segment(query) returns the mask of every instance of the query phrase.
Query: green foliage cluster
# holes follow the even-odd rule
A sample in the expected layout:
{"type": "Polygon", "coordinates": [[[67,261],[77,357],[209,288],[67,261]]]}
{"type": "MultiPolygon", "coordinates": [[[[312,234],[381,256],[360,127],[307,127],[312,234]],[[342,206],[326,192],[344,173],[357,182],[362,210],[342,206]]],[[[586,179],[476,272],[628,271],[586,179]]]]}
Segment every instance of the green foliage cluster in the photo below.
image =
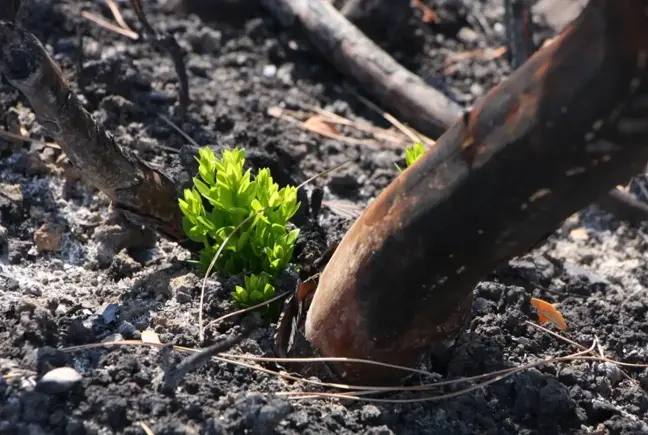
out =
{"type": "MultiPolygon", "coordinates": [[[[416,142],[411,146],[407,147],[405,151],[405,159],[406,167],[410,166],[425,154],[425,149],[424,145],[420,142],[416,142]]],[[[397,169],[402,172],[402,169],[396,164],[397,169]]]]}
{"type": "Polygon", "coordinates": [[[244,171],[245,150],[237,148],[223,151],[221,158],[217,158],[210,148],[201,148],[197,156],[199,177],[193,178],[194,188],[184,190],[184,199],[179,199],[179,205],[183,215],[183,229],[190,239],[203,244],[199,262],[202,272],[206,271],[214,256],[227,238],[231,236],[215,264],[215,270],[227,275],[246,273],[246,289],[238,288],[232,297],[240,306],[250,306],[269,299],[275,295],[271,282],[280,271],[287,267],[292,257],[295,242],[299,234],[299,229],[289,230],[289,222],[299,207],[296,187],[288,186],[281,188],[274,182],[269,169],[263,167],[253,178],[250,170],[244,171]]]}

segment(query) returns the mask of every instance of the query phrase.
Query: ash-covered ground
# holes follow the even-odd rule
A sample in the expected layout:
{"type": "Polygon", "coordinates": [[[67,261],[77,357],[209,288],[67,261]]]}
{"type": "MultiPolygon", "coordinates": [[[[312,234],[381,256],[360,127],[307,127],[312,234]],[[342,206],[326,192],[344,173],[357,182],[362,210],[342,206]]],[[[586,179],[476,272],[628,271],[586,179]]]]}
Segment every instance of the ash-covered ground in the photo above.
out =
{"type": "MultiPolygon", "coordinates": [[[[648,434],[648,372],[642,368],[623,368],[629,379],[614,365],[585,361],[538,367],[460,397],[434,402],[398,404],[326,400],[288,400],[273,393],[304,388],[265,373],[225,363],[211,363],[188,375],[173,396],[157,389],[163,360],[158,350],[136,347],[116,347],[64,353],[59,348],[108,340],[141,338],[142,331],[154,330],[162,342],[197,348],[200,277],[188,260],[192,254],[165,240],[122,226],[103,194],[85,185],[53,145],[0,140],[0,371],[0,434],[142,434],[141,421],[156,434],[231,433],[271,434],[346,433],[381,434],[648,434]],[[48,383],[39,379],[52,368],[72,366],[82,377],[69,389],[64,378],[48,383]]],[[[311,104],[351,119],[361,119],[386,128],[388,124],[348,91],[355,85],[329,65],[306,40],[283,29],[261,7],[213,21],[171,12],[163,2],[145,2],[150,22],[159,30],[173,33],[186,54],[192,102],[184,119],[178,114],[176,73],[169,56],[144,40],[133,41],[93,24],[81,16],[83,9],[111,19],[103,2],[83,0],[25,0],[20,22],[41,39],[87,107],[119,143],[155,165],[172,165],[179,157],[173,152],[189,142],[157,116],[164,113],[201,145],[240,146],[267,155],[299,182],[350,158],[353,163],[312,183],[325,189],[325,199],[341,199],[364,206],[394,178],[404,153],[329,140],[268,114],[270,107],[296,109],[311,104]],[[77,25],[83,30],[83,72],[78,75],[77,25]]],[[[556,303],[571,328],[564,335],[587,347],[597,337],[608,357],[635,363],[648,363],[647,229],[621,222],[592,206],[576,215],[534,251],[495,272],[478,286],[471,325],[447,356],[426,368],[439,374],[439,379],[463,377],[528,363],[551,355],[568,355],[578,349],[524,323],[538,319],[528,300],[535,296],[556,303]]],[[[444,62],[454,53],[502,46],[504,38],[502,1],[487,0],[478,2],[432,1],[427,4],[441,16],[441,25],[427,25],[415,15],[398,42],[390,41],[388,49],[396,59],[466,107],[511,72],[506,59],[476,56],[448,67],[444,62]]],[[[342,236],[352,221],[325,208],[318,220],[305,226],[296,257],[297,264],[310,262],[342,236]]],[[[265,325],[256,313],[206,329],[210,343],[233,335],[242,321],[255,330],[231,352],[271,356],[275,325],[265,325]]],[[[52,143],[22,95],[8,87],[0,88],[1,127],[52,143]]],[[[233,282],[215,277],[207,283],[204,318],[208,321],[233,310],[229,300],[233,282]]],[[[117,2],[128,24],[140,28],[126,0],[117,2]]],[[[565,18],[554,11],[550,24],[561,26],[565,18]]],[[[412,393],[382,396],[401,399],[420,397],[412,393]]],[[[538,36],[551,37],[551,29],[538,36]]],[[[175,362],[186,355],[173,354],[175,362]]]]}

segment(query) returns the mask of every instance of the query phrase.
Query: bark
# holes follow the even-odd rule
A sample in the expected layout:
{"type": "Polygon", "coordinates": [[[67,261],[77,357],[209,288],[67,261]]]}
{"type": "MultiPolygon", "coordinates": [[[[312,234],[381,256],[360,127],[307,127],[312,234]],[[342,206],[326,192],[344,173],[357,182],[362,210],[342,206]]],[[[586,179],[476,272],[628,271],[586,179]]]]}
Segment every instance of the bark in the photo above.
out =
{"type": "MultiPolygon", "coordinates": [[[[507,31],[507,38],[509,58],[512,68],[517,68],[529,59],[535,52],[537,48],[533,40],[534,34],[530,0],[505,0],[505,20],[507,31]]],[[[648,205],[637,200],[629,193],[620,191],[615,188],[600,198],[596,204],[619,219],[625,220],[636,224],[648,220],[648,205]]]]}
{"type": "MultiPolygon", "coordinates": [[[[452,338],[459,332],[474,286],[497,267],[532,248],[545,235],[557,229],[565,219],[643,169],[648,157],[648,22],[644,0],[591,0],[578,19],[565,29],[553,44],[543,48],[493,90],[438,140],[437,147],[395,179],[351,227],[322,274],[306,319],[305,336],[324,356],[367,358],[412,366],[431,346],[452,338]]],[[[344,379],[370,383],[400,380],[402,371],[347,363],[332,365],[344,379]]]]}
{"type": "Polygon", "coordinates": [[[460,116],[460,107],[440,92],[429,86],[420,78],[403,67],[347,20],[327,0],[262,0],[265,6],[277,20],[287,26],[297,23],[306,31],[310,40],[337,69],[356,80],[368,93],[386,107],[390,107],[397,117],[428,136],[438,137],[460,116]]]}

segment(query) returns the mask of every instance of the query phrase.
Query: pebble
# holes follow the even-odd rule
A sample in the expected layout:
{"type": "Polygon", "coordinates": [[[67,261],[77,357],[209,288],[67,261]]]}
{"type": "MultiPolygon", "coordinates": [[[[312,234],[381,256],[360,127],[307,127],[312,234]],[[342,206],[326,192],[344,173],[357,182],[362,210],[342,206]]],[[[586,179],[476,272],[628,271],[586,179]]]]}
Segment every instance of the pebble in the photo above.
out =
{"type": "Polygon", "coordinates": [[[482,96],[484,93],[484,89],[481,85],[477,83],[473,83],[470,87],[470,93],[477,97],[482,96]]]}
{"type": "Polygon", "coordinates": [[[360,417],[361,421],[370,423],[378,420],[381,415],[381,411],[374,405],[365,405],[360,412],[360,417]]]}
{"type": "Polygon", "coordinates": [[[477,41],[479,38],[479,34],[473,30],[467,27],[462,27],[459,31],[457,35],[457,38],[461,41],[467,44],[473,43],[477,41]]]}
{"type": "Polygon", "coordinates": [[[57,394],[64,393],[68,391],[81,381],[82,377],[77,371],[69,367],[59,367],[47,372],[37,383],[37,389],[42,392],[50,394],[57,394]]]}
{"type": "Polygon", "coordinates": [[[107,324],[114,322],[117,320],[118,305],[114,303],[108,303],[110,304],[105,304],[96,312],[102,316],[104,322],[107,324]]]}
{"type": "Polygon", "coordinates": [[[122,335],[124,338],[129,339],[135,338],[135,332],[137,332],[135,327],[132,323],[125,321],[118,327],[118,333],[122,335]]]}
{"type": "Polygon", "coordinates": [[[612,384],[617,384],[620,380],[622,375],[621,372],[616,364],[607,361],[598,365],[599,372],[604,373],[607,378],[609,379],[612,384]]]}
{"type": "Polygon", "coordinates": [[[277,72],[277,68],[276,65],[268,65],[264,66],[263,71],[263,76],[267,78],[271,78],[275,76],[277,72]]]}

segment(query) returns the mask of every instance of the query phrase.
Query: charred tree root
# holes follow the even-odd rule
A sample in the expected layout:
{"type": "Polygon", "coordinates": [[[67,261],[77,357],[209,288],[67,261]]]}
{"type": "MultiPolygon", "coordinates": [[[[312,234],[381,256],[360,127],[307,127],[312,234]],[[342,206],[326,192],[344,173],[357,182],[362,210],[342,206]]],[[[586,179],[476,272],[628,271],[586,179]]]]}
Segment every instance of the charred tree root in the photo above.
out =
{"type": "MultiPolygon", "coordinates": [[[[619,184],[642,171],[648,158],[648,19],[644,0],[591,0],[578,18],[550,45],[541,49],[476,105],[472,112],[456,123],[438,140],[437,147],[398,176],[351,227],[323,272],[306,317],[305,336],[324,356],[365,358],[413,366],[428,348],[457,333],[457,316],[477,283],[500,265],[528,251],[548,233],[555,231],[567,217],[593,202],[619,184]]],[[[402,374],[394,370],[349,363],[331,365],[345,379],[370,383],[399,380],[402,374]]]]}
{"type": "Polygon", "coordinates": [[[6,21],[0,21],[0,74],[9,84],[17,89],[28,99],[40,122],[55,139],[84,179],[107,195],[132,223],[148,227],[174,240],[181,242],[187,241],[181,226],[182,217],[177,201],[178,194],[174,182],[163,173],[150,167],[128,151],[119,147],[105,131],[82,106],[62,75],[60,70],[34,35],[21,29],[6,21]]]}
{"type": "Polygon", "coordinates": [[[418,77],[399,64],[338,12],[332,4],[325,0],[262,0],[265,6],[277,20],[287,26],[297,23],[306,31],[311,41],[337,69],[358,81],[367,91],[383,105],[393,108],[399,118],[426,135],[437,137],[456,121],[461,112],[460,107],[440,92],[429,86],[418,77]]]}

